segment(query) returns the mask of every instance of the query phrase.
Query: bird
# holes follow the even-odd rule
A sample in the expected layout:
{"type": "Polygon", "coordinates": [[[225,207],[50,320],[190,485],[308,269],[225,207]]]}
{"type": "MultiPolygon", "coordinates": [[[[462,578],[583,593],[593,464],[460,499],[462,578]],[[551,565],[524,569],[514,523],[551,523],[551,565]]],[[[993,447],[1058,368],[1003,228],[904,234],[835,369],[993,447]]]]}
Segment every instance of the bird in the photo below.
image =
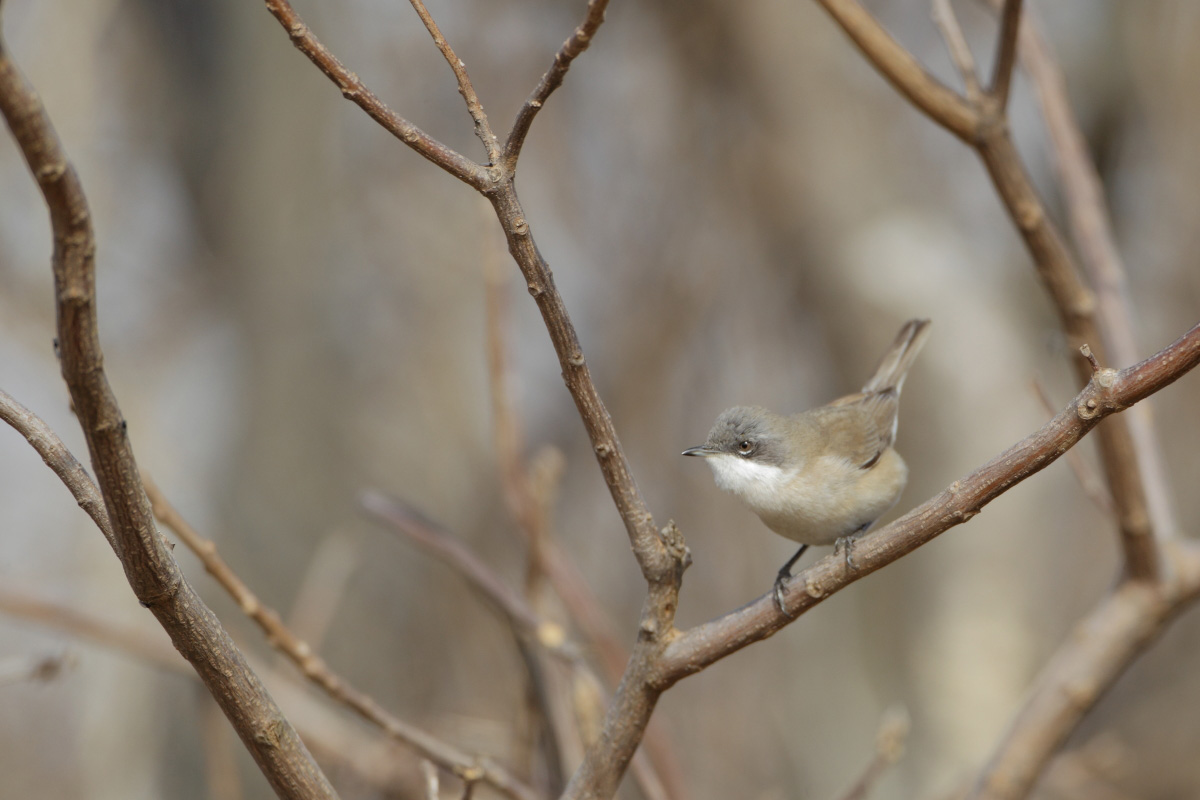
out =
{"type": "Polygon", "coordinates": [[[782,587],[791,577],[791,569],[810,545],[832,545],[843,550],[847,569],[857,569],[851,554],[852,543],[894,506],[907,482],[909,468],[894,447],[898,426],[899,397],[907,374],[927,338],[930,319],[912,319],[905,323],[862,391],[787,417],[758,406],[737,406],[720,413],[704,444],[684,450],[682,454],[706,459],[718,487],[737,496],[772,531],[802,545],[778,572],[773,589],[780,609],[784,610],[782,587]]]}

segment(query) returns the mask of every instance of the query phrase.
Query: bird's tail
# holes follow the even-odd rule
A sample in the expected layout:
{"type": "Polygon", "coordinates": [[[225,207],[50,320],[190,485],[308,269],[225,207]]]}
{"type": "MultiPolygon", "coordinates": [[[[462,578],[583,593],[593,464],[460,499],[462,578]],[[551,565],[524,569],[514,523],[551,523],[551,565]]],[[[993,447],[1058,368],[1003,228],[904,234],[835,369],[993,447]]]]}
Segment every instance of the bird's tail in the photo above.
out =
{"type": "Polygon", "coordinates": [[[929,319],[914,319],[905,323],[891,346],[882,359],[873,376],[863,387],[863,393],[882,392],[893,388],[898,395],[910,367],[924,344],[930,323],[929,319]]]}

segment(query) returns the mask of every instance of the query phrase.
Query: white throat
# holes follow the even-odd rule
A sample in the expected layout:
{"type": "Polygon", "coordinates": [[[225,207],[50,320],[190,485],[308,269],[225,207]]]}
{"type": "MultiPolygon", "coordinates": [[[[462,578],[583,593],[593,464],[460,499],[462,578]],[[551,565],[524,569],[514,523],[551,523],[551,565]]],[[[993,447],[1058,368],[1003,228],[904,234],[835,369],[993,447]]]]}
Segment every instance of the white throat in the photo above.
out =
{"type": "Polygon", "coordinates": [[[780,495],[784,493],[794,474],[778,467],[733,455],[723,453],[710,456],[705,459],[713,471],[715,482],[720,489],[733,493],[741,498],[755,510],[777,504],[780,495]]]}

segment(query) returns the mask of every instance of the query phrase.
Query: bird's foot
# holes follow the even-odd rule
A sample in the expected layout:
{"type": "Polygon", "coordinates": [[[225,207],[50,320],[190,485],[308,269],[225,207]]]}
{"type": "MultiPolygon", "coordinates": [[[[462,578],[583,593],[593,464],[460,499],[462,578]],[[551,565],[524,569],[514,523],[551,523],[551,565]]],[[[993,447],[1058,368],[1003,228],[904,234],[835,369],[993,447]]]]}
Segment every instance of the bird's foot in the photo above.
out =
{"type": "Polygon", "coordinates": [[[858,571],[858,567],[853,560],[852,555],[852,551],[853,545],[858,536],[858,531],[853,534],[837,538],[834,544],[834,554],[836,555],[839,549],[843,551],[846,566],[848,570],[858,571]]]}
{"type": "Polygon", "coordinates": [[[790,571],[785,569],[779,572],[774,583],[774,598],[781,613],[786,617],[794,620],[794,616],[787,610],[785,602],[784,593],[785,584],[792,578],[790,571]]]}

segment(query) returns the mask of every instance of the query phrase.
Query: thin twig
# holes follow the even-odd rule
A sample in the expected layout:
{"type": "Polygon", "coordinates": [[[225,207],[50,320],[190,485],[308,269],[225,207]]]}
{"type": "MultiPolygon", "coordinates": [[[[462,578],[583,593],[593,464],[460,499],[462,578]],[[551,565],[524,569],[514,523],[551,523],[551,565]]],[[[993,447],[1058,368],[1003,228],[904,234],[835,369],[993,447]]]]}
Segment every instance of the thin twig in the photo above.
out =
{"type": "Polygon", "coordinates": [[[513,590],[462,541],[440,526],[424,518],[409,506],[378,491],[366,490],[359,495],[360,505],[376,519],[387,524],[391,529],[404,535],[449,565],[470,582],[485,598],[508,618],[515,628],[535,638],[544,648],[571,663],[578,662],[581,657],[576,647],[566,640],[566,632],[557,624],[540,618],[517,593],[513,590]]]}
{"type": "Polygon", "coordinates": [[[522,148],[533,120],[549,97],[562,83],[573,61],[588,48],[593,37],[604,20],[608,0],[589,0],[585,19],[564,43],[555,55],[552,65],[543,76],[518,113],[504,146],[502,163],[506,172],[510,174],[515,172],[522,148]]]}
{"type": "Polygon", "coordinates": [[[188,584],[157,529],[141,483],[126,424],[106,376],[98,332],[95,290],[95,239],[88,205],[80,182],[34,89],[25,81],[0,42],[0,109],[47,203],[54,239],[53,268],[59,350],[62,372],[86,440],[97,485],[104,498],[113,544],[134,594],[142,605],[150,609],[217,701],[275,792],[282,797],[330,800],[338,796],[311,754],[218,620],[188,584]]]}
{"type": "Polygon", "coordinates": [[[184,519],[150,478],[142,476],[156,516],[169,529],[200,559],[206,570],[238,604],[241,610],[259,626],[272,646],[289,658],[307,678],[333,698],[380,728],[392,738],[465,780],[483,780],[512,800],[533,800],[537,795],[502,768],[486,759],[473,757],[392,715],[368,695],[355,688],[328,667],[326,662],[288,628],[275,610],[263,604],[220,556],[214,542],[202,536],[184,519]]]}
{"type": "Polygon", "coordinates": [[[97,526],[115,552],[119,552],[117,541],[111,527],[103,498],[88,473],[57,435],[44,421],[5,392],[0,389],[0,418],[22,435],[69,490],[79,506],[84,510],[97,526]]]}
{"type": "Polygon", "coordinates": [[[1016,54],[1021,15],[1022,0],[1006,0],[1001,17],[1001,24],[992,76],[988,92],[1000,109],[1006,108],[1010,91],[1016,60],[1016,54]]]}
{"type": "Polygon", "coordinates": [[[978,79],[975,62],[958,19],[949,0],[932,0],[932,17],[940,32],[952,60],[963,82],[968,102],[977,105],[983,99],[983,92],[978,79]]]}
{"type": "Polygon", "coordinates": [[[492,131],[486,114],[471,82],[464,63],[456,54],[441,32],[422,0],[410,0],[410,2],[454,73],[460,93],[475,124],[476,134],[484,145],[490,164],[497,165],[500,155],[500,149],[496,137],[492,131]]]}
{"type": "Polygon", "coordinates": [[[385,129],[418,153],[460,180],[481,191],[492,182],[486,168],[441,143],[404,118],[394,112],[366,87],[356,74],[344,66],[314,35],[287,0],[265,0],[266,7],[287,31],[294,45],[330,79],[336,84],[344,96],[356,104],[385,129]]]}
{"type": "MultiPolygon", "coordinates": [[[[1019,55],[1032,83],[1047,126],[1053,159],[1059,176],[1072,235],[1084,269],[1095,292],[1102,339],[1108,357],[1116,363],[1130,363],[1136,359],[1137,347],[1125,268],[1115,241],[1110,215],[1101,181],[1066,93],[1065,81],[1052,49],[1039,32],[1028,10],[1022,21],[1019,55]]],[[[1168,472],[1154,424],[1152,404],[1140,404],[1127,418],[1138,464],[1144,480],[1146,498],[1155,533],[1160,539],[1176,536],[1178,528],[1169,489],[1168,472]]]]}
{"type": "MultiPolygon", "coordinates": [[[[1098,508],[1110,515],[1114,513],[1113,501],[1099,476],[1091,469],[1087,462],[1076,449],[1073,448],[1065,453],[1065,458],[1085,494],[1098,508]]],[[[1035,379],[1032,383],[1033,388],[1046,413],[1051,416],[1057,412],[1042,382],[1035,379]]]]}
{"type": "Polygon", "coordinates": [[[1068,406],[1040,429],[907,514],[861,540],[855,547],[856,570],[847,570],[840,556],[828,556],[792,578],[784,593],[786,615],[778,608],[773,590],[740,609],[678,634],[666,649],[654,678],[662,689],[744,647],[776,633],[799,616],[838,591],[977,515],[986,504],[1052,463],[1104,419],[1123,410],[1173,382],[1200,363],[1200,323],[1162,351],[1140,363],[1121,370],[1103,369],[1068,406]]]}

